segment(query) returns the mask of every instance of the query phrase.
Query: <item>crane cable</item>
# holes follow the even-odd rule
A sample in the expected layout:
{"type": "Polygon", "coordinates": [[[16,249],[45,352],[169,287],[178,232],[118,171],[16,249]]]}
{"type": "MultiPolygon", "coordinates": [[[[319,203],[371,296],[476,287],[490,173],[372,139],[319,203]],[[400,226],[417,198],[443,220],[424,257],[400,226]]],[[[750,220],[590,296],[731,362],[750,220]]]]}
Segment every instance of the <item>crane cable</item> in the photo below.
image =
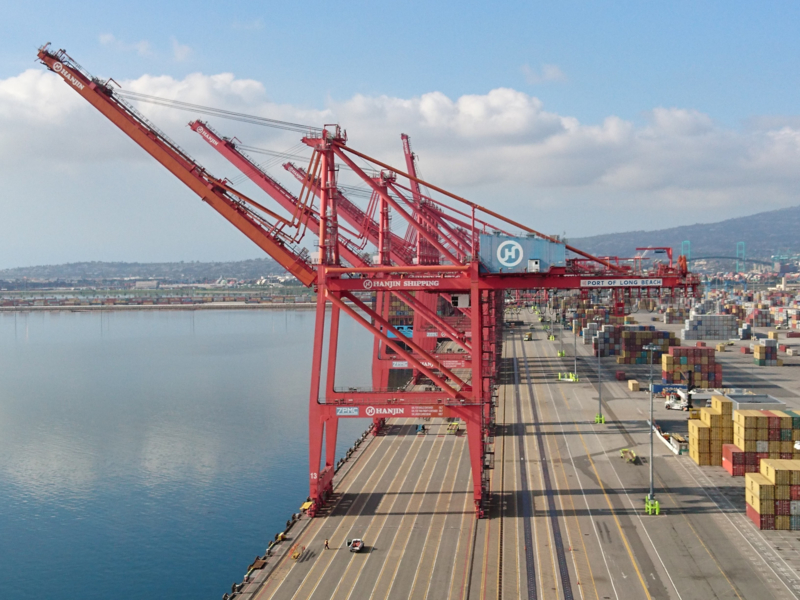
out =
{"type": "Polygon", "coordinates": [[[128,99],[173,108],[190,111],[251,124],[269,127],[302,133],[309,133],[320,136],[323,130],[321,128],[263,117],[222,109],[173,100],[123,89],[114,89],[113,93],[128,99]]]}

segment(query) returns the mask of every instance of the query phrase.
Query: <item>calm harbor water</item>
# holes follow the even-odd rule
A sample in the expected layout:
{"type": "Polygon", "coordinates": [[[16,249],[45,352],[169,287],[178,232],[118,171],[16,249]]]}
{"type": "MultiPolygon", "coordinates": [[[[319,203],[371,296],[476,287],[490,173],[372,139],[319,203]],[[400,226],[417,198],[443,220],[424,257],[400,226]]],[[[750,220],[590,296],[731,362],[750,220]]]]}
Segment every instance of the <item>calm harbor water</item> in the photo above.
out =
{"type": "MultiPolygon", "coordinates": [[[[263,550],[307,495],[307,405],[314,311],[247,310],[237,311],[0,314],[0,599],[30,594],[47,599],[153,598],[192,599],[218,598],[242,577],[250,561],[263,550]]],[[[343,316],[337,384],[369,385],[371,346],[369,335],[343,316]]],[[[340,424],[340,455],[368,425],[367,420],[351,419],[340,424]]]]}

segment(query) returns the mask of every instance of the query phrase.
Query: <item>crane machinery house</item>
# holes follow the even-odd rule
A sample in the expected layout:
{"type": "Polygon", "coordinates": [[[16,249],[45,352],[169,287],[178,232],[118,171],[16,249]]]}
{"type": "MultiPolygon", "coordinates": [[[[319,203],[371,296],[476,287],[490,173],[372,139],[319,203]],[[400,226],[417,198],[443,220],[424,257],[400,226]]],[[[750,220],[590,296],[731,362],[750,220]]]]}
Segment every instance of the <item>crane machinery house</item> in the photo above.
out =
{"type": "Polygon", "coordinates": [[[534,273],[538,272],[547,273],[554,267],[566,267],[566,251],[565,244],[532,236],[514,237],[498,234],[481,234],[480,239],[480,258],[483,268],[492,273],[534,273]]]}

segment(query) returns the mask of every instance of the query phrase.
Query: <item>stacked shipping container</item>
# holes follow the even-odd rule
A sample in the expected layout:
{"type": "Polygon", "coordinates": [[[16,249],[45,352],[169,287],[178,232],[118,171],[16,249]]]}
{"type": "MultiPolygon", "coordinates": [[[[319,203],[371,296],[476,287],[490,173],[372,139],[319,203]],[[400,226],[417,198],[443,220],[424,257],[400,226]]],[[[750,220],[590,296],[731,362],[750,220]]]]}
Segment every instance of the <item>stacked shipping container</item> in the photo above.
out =
{"type": "Polygon", "coordinates": [[[714,348],[700,348],[670,347],[668,354],[662,355],[662,382],[666,384],[681,384],[686,383],[690,377],[694,385],[699,388],[707,388],[722,387],[722,364],[716,364],[714,348]]]}
{"type": "Polygon", "coordinates": [[[800,530],[800,461],[795,460],[766,459],[761,461],[759,473],[746,473],[746,514],[760,530],[800,530]]]}
{"type": "Polygon", "coordinates": [[[689,455],[699,466],[723,466],[723,446],[733,441],[732,401],[724,396],[713,396],[712,401],[712,406],[700,408],[700,419],[692,419],[688,422],[689,426],[689,455]]]}

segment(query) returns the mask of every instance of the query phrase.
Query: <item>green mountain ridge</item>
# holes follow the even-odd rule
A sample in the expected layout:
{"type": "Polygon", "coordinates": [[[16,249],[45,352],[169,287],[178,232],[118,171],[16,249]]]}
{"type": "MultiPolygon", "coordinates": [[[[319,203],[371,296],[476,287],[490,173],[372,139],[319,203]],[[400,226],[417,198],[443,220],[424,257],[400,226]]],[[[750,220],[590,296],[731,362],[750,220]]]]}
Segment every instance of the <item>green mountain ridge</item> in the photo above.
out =
{"type": "Polygon", "coordinates": [[[595,255],[629,257],[635,256],[637,247],[673,247],[675,258],[679,254],[682,241],[689,240],[691,244],[691,257],[717,256],[736,257],[736,242],[745,242],[746,258],[769,260],[772,255],[786,253],[793,254],[800,253],[800,205],[743,217],[734,218],[714,223],[697,224],[652,231],[637,231],[606,234],[580,238],[570,238],[569,244],[595,255]]]}

